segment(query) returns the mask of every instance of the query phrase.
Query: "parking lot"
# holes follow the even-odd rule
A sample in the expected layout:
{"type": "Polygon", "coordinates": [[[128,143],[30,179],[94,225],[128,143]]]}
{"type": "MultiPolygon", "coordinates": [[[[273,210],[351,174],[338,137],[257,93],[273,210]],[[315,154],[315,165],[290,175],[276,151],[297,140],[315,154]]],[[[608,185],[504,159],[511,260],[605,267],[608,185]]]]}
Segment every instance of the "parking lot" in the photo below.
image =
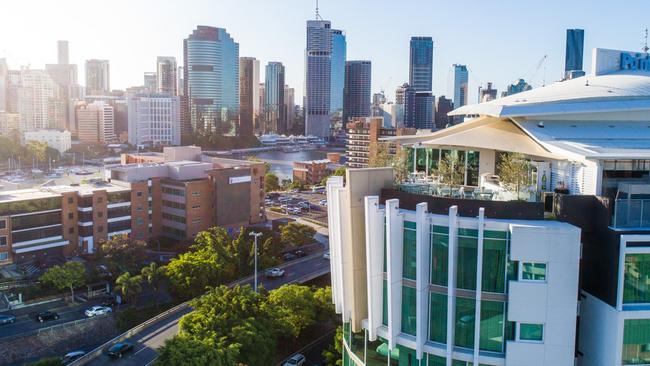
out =
{"type": "Polygon", "coordinates": [[[316,221],[326,225],[327,223],[327,202],[325,193],[316,193],[307,191],[305,192],[277,192],[269,193],[265,202],[267,209],[274,207],[280,210],[285,214],[291,216],[299,217],[316,221]]]}

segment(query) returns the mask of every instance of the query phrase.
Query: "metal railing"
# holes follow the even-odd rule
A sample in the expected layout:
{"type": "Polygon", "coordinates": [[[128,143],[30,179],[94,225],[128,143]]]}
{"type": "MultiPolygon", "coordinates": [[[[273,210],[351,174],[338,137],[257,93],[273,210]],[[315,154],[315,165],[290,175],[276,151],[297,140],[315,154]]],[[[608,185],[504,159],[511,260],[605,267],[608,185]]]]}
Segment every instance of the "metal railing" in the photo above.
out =
{"type": "Polygon", "coordinates": [[[615,228],[621,228],[636,229],[645,228],[650,229],[650,199],[618,199],[615,201],[614,214],[612,221],[612,226],[615,228]]]}

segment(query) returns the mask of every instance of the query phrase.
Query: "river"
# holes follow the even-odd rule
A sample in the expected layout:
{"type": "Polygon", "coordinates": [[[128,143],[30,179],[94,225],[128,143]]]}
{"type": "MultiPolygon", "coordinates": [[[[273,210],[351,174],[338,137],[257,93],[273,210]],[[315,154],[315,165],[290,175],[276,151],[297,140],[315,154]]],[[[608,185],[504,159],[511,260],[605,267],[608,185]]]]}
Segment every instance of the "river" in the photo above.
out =
{"type": "MultiPolygon", "coordinates": [[[[233,158],[241,159],[256,158],[262,161],[268,162],[271,166],[270,171],[278,176],[280,180],[287,179],[292,179],[292,167],[294,161],[302,161],[326,159],[328,152],[337,152],[344,154],[344,150],[305,150],[307,151],[293,152],[273,151],[261,152],[256,154],[241,156],[243,155],[232,155],[233,158]]],[[[345,162],[344,157],[341,158],[341,163],[345,162]]]]}

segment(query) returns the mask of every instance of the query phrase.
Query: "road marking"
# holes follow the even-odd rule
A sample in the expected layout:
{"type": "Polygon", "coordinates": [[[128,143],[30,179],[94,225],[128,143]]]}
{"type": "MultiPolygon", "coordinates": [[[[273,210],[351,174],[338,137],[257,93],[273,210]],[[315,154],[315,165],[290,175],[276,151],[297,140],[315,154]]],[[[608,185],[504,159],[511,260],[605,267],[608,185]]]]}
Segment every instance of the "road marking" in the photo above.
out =
{"type": "Polygon", "coordinates": [[[148,348],[144,347],[138,350],[139,351],[134,352],[132,356],[134,356],[141,352],[142,351],[143,351],[148,348]]]}

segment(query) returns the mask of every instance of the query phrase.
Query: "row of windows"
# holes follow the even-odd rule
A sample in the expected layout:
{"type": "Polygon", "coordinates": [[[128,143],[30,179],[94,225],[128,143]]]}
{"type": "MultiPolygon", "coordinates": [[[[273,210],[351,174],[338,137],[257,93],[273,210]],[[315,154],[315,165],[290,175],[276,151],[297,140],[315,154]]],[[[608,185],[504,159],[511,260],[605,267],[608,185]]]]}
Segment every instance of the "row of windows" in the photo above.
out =
{"type": "Polygon", "coordinates": [[[164,233],[176,238],[185,238],[186,234],[184,230],[182,230],[166,226],[163,226],[163,233],[164,233]]]}
{"type": "Polygon", "coordinates": [[[185,224],[186,222],[186,218],[179,216],[167,213],[163,213],[162,216],[163,219],[176,222],[185,224]]]}
{"type": "Polygon", "coordinates": [[[45,228],[40,228],[18,232],[16,233],[12,233],[12,239],[14,243],[24,242],[56,236],[62,236],[62,226],[58,226],[45,228]]]}
{"type": "Polygon", "coordinates": [[[162,193],[178,196],[180,196],[184,197],[185,195],[185,191],[181,189],[174,188],[170,187],[164,186],[162,188],[162,193]]]}
{"type": "Polygon", "coordinates": [[[44,226],[59,224],[61,223],[61,213],[57,211],[58,212],[50,212],[24,216],[12,217],[12,230],[20,230],[44,226]]]}
{"type": "MultiPolygon", "coordinates": [[[[125,191],[127,192],[111,192],[107,194],[107,199],[109,204],[128,202],[132,201],[131,200],[131,195],[130,191],[125,191]]],[[[98,201],[99,203],[99,198],[98,201]]]]}
{"type": "Polygon", "coordinates": [[[162,204],[165,208],[166,207],[177,209],[184,210],[186,209],[186,205],[184,203],[180,203],[166,200],[162,200],[162,204]]]}
{"type": "Polygon", "coordinates": [[[24,201],[15,201],[0,203],[0,216],[4,216],[51,210],[57,209],[61,209],[61,198],[57,197],[50,198],[46,198],[24,201]]]}

